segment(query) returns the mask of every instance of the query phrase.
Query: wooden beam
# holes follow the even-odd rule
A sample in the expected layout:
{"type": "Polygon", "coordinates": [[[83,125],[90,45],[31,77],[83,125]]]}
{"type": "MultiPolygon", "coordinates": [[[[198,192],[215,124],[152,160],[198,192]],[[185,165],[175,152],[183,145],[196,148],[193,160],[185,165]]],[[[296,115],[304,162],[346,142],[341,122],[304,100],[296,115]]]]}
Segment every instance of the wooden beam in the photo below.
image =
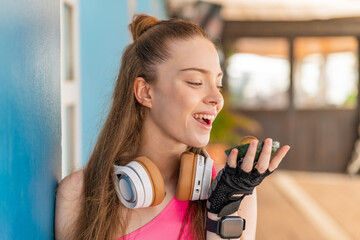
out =
{"type": "Polygon", "coordinates": [[[319,20],[303,21],[225,21],[222,37],[224,43],[230,42],[240,37],[288,37],[311,36],[360,36],[360,18],[348,18],[344,19],[319,20]]]}

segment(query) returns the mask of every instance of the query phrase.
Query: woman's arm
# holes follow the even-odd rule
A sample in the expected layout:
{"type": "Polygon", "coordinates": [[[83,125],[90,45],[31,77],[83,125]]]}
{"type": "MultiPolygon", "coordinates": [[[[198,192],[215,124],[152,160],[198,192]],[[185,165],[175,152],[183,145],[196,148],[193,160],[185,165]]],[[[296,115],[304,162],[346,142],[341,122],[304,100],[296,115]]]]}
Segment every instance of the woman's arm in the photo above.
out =
{"type": "MultiPolygon", "coordinates": [[[[242,202],[241,203],[238,212],[230,215],[228,216],[239,216],[246,220],[246,228],[243,233],[240,239],[245,240],[254,240],[255,238],[256,231],[257,215],[257,198],[256,189],[254,189],[254,191],[252,195],[246,196],[242,202]]],[[[214,233],[207,231],[207,240],[217,240],[222,239],[221,237],[214,233]]],[[[221,218],[218,218],[216,214],[208,213],[208,217],[213,220],[218,220],[221,218]]]]}
{"type": "Polygon", "coordinates": [[[83,171],[81,170],[76,172],[75,172],[63,179],[60,183],[57,190],[56,195],[55,220],[55,239],[57,240],[70,239],[74,239],[71,235],[71,231],[74,224],[78,216],[80,208],[80,202],[83,184],[83,171]]]}
{"type": "MultiPolygon", "coordinates": [[[[257,216],[257,196],[256,187],[253,192],[253,194],[246,196],[241,203],[237,212],[237,213],[232,214],[229,216],[239,216],[246,220],[246,228],[242,235],[241,239],[244,240],[251,240],[255,239],[256,230],[257,216]]],[[[215,240],[222,239],[221,237],[214,233],[207,231],[207,240],[215,240]]],[[[216,164],[215,162],[215,167],[217,174],[225,165],[223,164],[216,164]]],[[[212,219],[213,220],[219,220],[219,219],[216,214],[208,213],[208,217],[212,219]]]]}
{"type": "Polygon", "coordinates": [[[247,240],[255,240],[257,221],[257,196],[256,187],[253,192],[253,194],[246,196],[242,202],[241,203],[238,212],[238,216],[239,216],[246,220],[246,227],[244,231],[243,230],[242,238],[240,239],[247,240]]]}

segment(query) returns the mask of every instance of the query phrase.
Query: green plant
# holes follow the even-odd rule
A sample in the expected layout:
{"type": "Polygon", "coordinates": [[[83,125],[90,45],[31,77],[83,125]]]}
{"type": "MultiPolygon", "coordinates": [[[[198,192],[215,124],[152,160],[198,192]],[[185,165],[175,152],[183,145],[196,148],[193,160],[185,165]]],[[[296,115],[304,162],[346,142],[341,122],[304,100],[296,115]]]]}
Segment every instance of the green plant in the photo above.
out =
{"type": "MultiPolygon", "coordinates": [[[[239,144],[238,143],[242,136],[241,132],[248,132],[253,135],[257,135],[261,130],[261,126],[256,120],[234,111],[231,111],[229,107],[225,105],[221,112],[218,115],[212,126],[211,136],[210,139],[210,143],[225,143],[231,145],[239,144]]],[[[225,101],[228,97],[228,95],[223,93],[225,101]]]]}

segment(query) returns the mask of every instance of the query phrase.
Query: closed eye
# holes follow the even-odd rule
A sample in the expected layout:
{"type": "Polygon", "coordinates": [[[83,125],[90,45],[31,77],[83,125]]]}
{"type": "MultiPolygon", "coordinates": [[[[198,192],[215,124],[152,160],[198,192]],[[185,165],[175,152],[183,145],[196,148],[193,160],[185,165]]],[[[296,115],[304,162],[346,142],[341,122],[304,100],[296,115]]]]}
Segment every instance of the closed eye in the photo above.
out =
{"type": "Polygon", "coordinates": [[[223,86],[217,86],[218,89],[221,93],[223,90],[223,86]]]}
{"type": "Polygon", "coordinates": [[[188,84],[196,86],[200,86],[203,84],[200,82],[187,82],[188,84]]]}

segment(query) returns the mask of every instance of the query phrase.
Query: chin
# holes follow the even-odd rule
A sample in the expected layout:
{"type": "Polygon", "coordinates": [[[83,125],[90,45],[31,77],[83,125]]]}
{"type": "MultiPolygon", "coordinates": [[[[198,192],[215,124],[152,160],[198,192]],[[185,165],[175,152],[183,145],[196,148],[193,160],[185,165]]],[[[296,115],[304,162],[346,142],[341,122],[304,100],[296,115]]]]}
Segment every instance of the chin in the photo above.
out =
{"type": "Polygon", "coordinates": [[[202,148],[206,146],[207,146],[207,145],[209,142],[210,137],[206,137],[208,138],[198,139],[195,140],[195,139],[189,144],[187,145],[198,148],[202,148]]]}

